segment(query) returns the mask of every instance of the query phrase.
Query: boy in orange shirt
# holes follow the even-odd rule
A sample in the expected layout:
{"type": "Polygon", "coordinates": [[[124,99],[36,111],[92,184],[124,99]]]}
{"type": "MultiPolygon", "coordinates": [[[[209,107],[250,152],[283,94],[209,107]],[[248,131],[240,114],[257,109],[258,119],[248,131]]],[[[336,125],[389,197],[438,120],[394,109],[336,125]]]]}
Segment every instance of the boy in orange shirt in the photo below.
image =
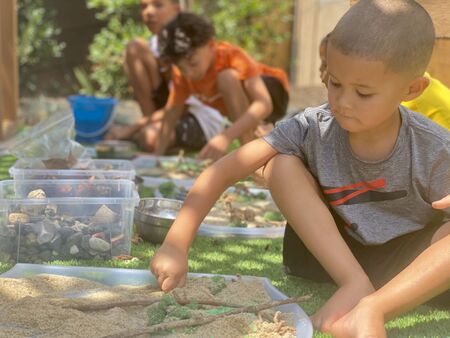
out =
{"type": "Polygon", "coordinates": [[[199,154],[199,158],[210,158],[215,160],[224,155],[231,142],[238,137],[243,144],[253,139],[255,130],[261,122],[265,121],[273,123],[284,116],[289,98],[287,75],[280,69],[272,68],[256,62],[241,49],[226,42],[218,42],[214,40],[214,27],[200,16],[190,13],[181,13],[164,28],[159,36],[161,57],[174,64],[172,76],[172,85],[167,103],[163,110],[163,125],[158,136],[155,140],[154,146],[157,154],[164,154],[169,146],[184,143],[178,136],[177,123],[184,114],[183,106],[188,96],[193,96],[205,104],[217,110],[232,122],[229,127],[209,140],[200,134],[193,136],[204,139],[204,145],[199,154]]]}

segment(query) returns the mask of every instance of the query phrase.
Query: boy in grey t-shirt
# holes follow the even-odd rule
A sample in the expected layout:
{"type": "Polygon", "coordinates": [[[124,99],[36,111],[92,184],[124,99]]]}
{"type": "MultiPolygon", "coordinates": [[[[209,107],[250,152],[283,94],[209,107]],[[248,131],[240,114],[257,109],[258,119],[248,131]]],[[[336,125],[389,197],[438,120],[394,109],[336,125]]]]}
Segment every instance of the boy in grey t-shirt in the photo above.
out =
{"type": "Polygon", "coordinates": [[[263,139],[253,141],[209,167],[197,180],[162,245],[152,260],[151,268],[163,290],[167,291],[184,283],[187,270],[188,251],[199,225],[223,190],[234,182],[261,167],[272,195],[289,223],[285,236],[284,262],[292,273],[318,279],[329,275],[339,286],[338,290],[312,317],[314,326],[325,331],[364,297],[398,273],[427,247],[450,234],[450,209],[433,210],[432,202],[441,199],[450,193],[450,133],[432,122],[400,106],[400,102],[417,98],[429,83],[423,75],[432,53],[434,41],[434,29],[431,19],[424,9],[414,1],[398,0],[361,0],[344,15],[331,34],[327,52],[329,79],[329,104],[305,112],[278,124],[272,133],[263,139]],[[304,255],[314,262],[310,264],[302,261],[304,255]]]}

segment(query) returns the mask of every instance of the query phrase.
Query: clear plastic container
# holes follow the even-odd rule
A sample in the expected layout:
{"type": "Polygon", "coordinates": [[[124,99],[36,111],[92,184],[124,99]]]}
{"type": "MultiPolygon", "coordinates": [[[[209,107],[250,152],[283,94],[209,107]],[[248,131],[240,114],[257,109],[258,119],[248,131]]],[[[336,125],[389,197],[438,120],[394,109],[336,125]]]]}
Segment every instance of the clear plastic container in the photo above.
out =
{"type": "MultiPolygon", "coordinates": [[[[6,278],[22,278],[29,277],[40,274],[50,274],[74,277],[83,278],[113,286],[118,285],[142,285],[151,284],[156,285],[157,282],[154,276],[147,270],[126,269],[93,267],[57,266],[43,265],[19,264],[0,276],[6,278]]],[[[298,304],[287,304],[274,308],[278,311],[292,314],[295,327],[297,328],[296,337],[301,338],[309,338],[313,336],[313,329],[312,324],[308,316],[298,304]]],[[[275,287],[272,284],[268,278],[247,276],[241,276],[244,280],[255,279],[260,280],[269,296],[274,300],[283,300],[288,297],[275,287]]],[[[193,273],[189,273],[188,278],[223,276],[227,281],[237,277],[229,275],[220,275],[193,273]]],[[[75,297],[71,293],[70,297],[75,297]]],[[[84,295],[81,292],[80,296],[84,295]]]]}
{"type": "Polygon", "coordinates": [[[41,159],[19,159],[9,170],[10,176],[16,180],[31,179],[87,179],[91,178],[102,179],[124,179],[135,180],[135,171],[133,163],[127,160],[99,159],[80,159],[72,169],[47,169],[41,159]]]}
{"type": "Polygon", "coordinates": [[[130,254],[133,219],[135,207],[140,199],[131,180],[10,180],[0,182],[0,261],[6,263],[41,263],[55,260],[84,259],[110,259],[114,256],[130,254]]]}

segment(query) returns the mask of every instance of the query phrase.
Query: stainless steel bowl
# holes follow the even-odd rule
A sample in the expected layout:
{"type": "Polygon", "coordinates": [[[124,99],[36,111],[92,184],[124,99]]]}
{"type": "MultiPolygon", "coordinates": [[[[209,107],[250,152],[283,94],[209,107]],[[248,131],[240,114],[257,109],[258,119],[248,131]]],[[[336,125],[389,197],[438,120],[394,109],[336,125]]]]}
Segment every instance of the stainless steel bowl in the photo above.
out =
{"type": "Polygon", "coordinates": [[[182,201],[162,198],[145,198],[140,200],[138,207],[136,207],[134,219],[139,235],[145,240],[154,243],[162,243],[167,233],[183,203],[182,201]]]}

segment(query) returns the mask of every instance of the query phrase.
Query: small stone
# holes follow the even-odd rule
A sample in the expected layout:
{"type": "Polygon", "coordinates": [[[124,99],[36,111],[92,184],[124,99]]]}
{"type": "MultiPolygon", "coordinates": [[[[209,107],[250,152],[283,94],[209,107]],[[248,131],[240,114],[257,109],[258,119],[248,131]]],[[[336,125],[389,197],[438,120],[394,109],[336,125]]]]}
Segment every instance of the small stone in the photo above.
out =
{"type": "Polygon", "coordinates": [[[33,230],[37,235],[37,242],[41,245],[45,243],[47,243],[51,241],[55,235],[57,229],[54,223],[46,222],[40,222],[42,223],[38,223],[34,224],[33,230]]]}
{"type": "Polygon", "coordinates": [[[57,213],[57,205],[53,204],[50,204],[46,206],[44,211],[44,215],[49,218],[53,218],[56,217],[57,213]]]}
{"type": "Polygon", "coordinates": [[[24,224],[29,222],[30,221],[30,217],[26,214],[22,213],[10,213],[8,217],[9,222],[13,224],[24,224]]]}
{"type": "Polygon", "coordinates": [[[71,255],[75,255],[79,253],[79,249],[76,245],[72,245],[74,246],[71,246],[69,251],[71,255]]]}
{"type": "Polygon", "coordinates": [[[89,245],[91,249],[97,251],[102,252],[106,252],[110,250],[111,248],[111,244],[99,238],[91,237],[89,240],[89,245]]]}
{"type": "Polygon", "coordinates": [[[114,223],[117,219],[118,218],[118,214],[113,211],[105,205],[102,205],[97,211],[95,214],[92,218],[92,223],[97,224],[102,224],[106,225],[114,223]]]}
{"type": "Polygon", "coordinates": [[[32,245],[36,243],[37,243],[37,235],[34,233],[28,233],[25,238],[26,240],[26,244],[28,245],[32,245]]]}
{"type": "Polygon", "coordinates": [[[68,226],[64,226],[59,229],[59,232],[62,238],[64,239],[68,238],[75,233],[75,230],[68,226]]]}
{"type": "Polygon", "coordinates": [[[78,232],[82,232],[86,229],[89,228],[89,225],[87,225],[78,221],[75,221],[75,223],[71,228],[76,231],[78,232]]]}
{"type": "Polygon", "coordinates": [[[81,232],[76,232],[68,238],[67,237],[66,244],[67,245],[70,247],[73,245],[77,245],[77,246],[81,245],[81,242],[83,235],[81,232]]]}
{"type": "Polygon", "coordinates": [[[42,251],[39,255],[40,259],[42,259],[44,261],[50,261],[52,258],[52,252],[49,250],[44,250],[46,251],[42,251]]]}
{"type": "Polygon", "coordinates": [[[60,248],[62,244],[63,240],[61,235],[57,233],[54,237],[50,242],[49,244],[51,249],[58,251],[60,248]]]}
{"type": "Polygon", "coordinates": [[[82,238],[81,243],[81,247],[85,250],[89,250],[90,248],[89,241],[91,237],[92,236],[87,235],[84,235],[82,238]]]}

